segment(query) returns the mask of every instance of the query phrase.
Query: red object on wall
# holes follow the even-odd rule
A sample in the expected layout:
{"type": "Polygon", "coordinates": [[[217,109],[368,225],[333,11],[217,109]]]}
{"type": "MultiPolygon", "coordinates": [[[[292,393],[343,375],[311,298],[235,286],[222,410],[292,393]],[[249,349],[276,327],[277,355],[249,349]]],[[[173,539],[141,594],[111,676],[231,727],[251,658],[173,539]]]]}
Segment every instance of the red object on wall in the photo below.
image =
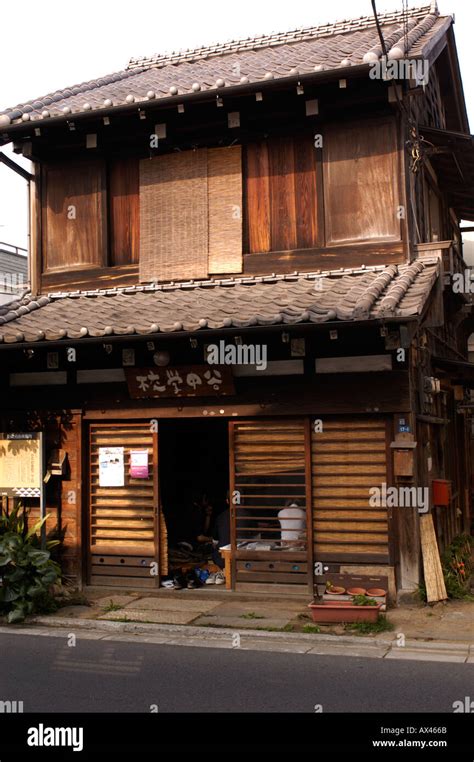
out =
{"type": "Polygon", "coordinates": [[[438,479],[432,481],[433,505],[438,506],[448,507],[450,502],[450,481],[438,479]]]}

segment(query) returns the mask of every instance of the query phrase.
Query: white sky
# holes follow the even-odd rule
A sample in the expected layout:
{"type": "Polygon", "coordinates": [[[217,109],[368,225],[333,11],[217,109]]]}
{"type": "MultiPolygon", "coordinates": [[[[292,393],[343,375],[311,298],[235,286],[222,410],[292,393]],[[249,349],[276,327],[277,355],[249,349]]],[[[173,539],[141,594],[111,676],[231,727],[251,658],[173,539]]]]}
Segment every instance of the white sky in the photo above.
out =
{"type": "MultiPolygon", "coordinates": [[[[130,57],[199,46],[215,42],[307,26],[348,18],[371,14],[371,0],[293,0],[286,2],[271,0],[240,0],[225,3],[220,0],[178,0],[166,3],[148,0],[82,0],[76,3],[63,0],[24,0],[21,4],[5,2],[0,12],[1,36],[0,110],[78,83],[124,69],[130,57]]],[[[0,241],[26,247],[26,182],[0,164],[0,241]]],[[[441,14],[455,13],[455,32],[471,128],[474,123],[474,68],[472,64],[472,31],[474,19],[474,5],[471,0],[437,0],[441,14]]],[[[402,10],[402,0],[377,0],[377,10],[402,10]]],[[[417,0],[409,3],[410,8],[427,4],[430,0],[417,0]]],[[[26,165],[25,161],[13,154],[15,160],[26,165]]],[[[11,156],[9,147],[1,149],[11,156]]]]}

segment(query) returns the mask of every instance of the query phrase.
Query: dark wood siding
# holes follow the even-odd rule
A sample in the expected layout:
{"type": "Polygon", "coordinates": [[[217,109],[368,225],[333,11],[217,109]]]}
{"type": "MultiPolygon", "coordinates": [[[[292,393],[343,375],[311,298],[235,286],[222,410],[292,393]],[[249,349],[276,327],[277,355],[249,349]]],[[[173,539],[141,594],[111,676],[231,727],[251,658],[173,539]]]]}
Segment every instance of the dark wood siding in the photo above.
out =
{"type": "Polygon", "coordinates": [[[110,265],[123,265],[138,263],[139,255],[139,169],[138,158],[124,158],[111,161],[109,165],[108,186],[110,238],[110,265]]]}
{"type": "Polygon", "coordinates": [[[44,168],[43,183],[43,271],[49,272],[82,267],[99,267],[106,264],[106,220],[105,163],[97,158],[75,162],[48,165],[44,168]]]}
{"type": "Polygon", "coordinates": [[[316,152],[311,135],[296,135],[285,137],[272,137],[267,140],[247,145],[245,151],[245,176],[244,180],[246,204],[245,213],[246,238],[247,250],[251,253],[260,253],[272,251],[285,251],[315,247],[320,243],[317,221],[317,191],[316,152]]]}

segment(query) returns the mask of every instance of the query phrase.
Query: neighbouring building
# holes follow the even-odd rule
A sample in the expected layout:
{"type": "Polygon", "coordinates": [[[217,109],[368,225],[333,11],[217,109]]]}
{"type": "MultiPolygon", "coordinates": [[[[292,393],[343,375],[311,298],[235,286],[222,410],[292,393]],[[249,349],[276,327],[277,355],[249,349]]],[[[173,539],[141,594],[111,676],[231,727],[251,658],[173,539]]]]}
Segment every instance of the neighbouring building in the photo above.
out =
{"type": "Polygon", "coordinates": [[[0,305],[4,305],[21,297],[24,293],[28,291],[28,261],[26,249],[1,242],[0,243],[0,305]]]}
{"type": "Polygon", "coordinates": [[[46,431],[48,459],[60,461],[47,484],[47,510],[64,535],[62,562],[67,579],[77,584],[154,587],[178,564],[174,543],[186,534],[185,510],[195,490],[204,490],[216,505],[230,501],[230,586],[236,590],[278,590],[306,595],[313,590],[315,563],[334,573],[386,578],[391,594],[416,588],[421,576],[420,515],[431,512],[440,548],[469,527],[471,463],[468,404],[474,377],[467,356],[467,338],[472,331],[471,297],[466,288],[460,220],[474,220],[474,159],[451,18],[432,5],[379,15],[383,41],[372,16],[131,61],[126,70],[45,96],[0,113],[0,141],[31,159],[35,170],[31,185],[31,293],[0,311],[1,407],[2,431],[46,431]],[[440,500],[432,485],[439,479],[450,483],[449,498],[440,500]]]}

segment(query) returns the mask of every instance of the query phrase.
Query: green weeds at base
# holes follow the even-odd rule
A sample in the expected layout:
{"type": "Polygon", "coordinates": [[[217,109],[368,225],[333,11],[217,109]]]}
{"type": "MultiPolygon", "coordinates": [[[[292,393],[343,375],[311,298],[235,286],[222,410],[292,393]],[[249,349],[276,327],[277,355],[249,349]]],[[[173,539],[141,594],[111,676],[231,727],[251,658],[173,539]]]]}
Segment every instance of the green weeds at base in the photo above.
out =
{"type": "Polygon", "coordinates": [[[356,634],[367,634],[378,633],[387,631],[391,631],[394,629],[394,625],[383,615],[379,615],[376,622],[355,622],[346,624],[344,629],[348,632],[353,632],[356,634]]]}
{"type": "Polygon", "coordinates": [[[120,610],[124,608],[122,605],[114,603],[115,602],[111,599],[109,603],[104,607],[103,612],[107,613],[120,610]]]}

